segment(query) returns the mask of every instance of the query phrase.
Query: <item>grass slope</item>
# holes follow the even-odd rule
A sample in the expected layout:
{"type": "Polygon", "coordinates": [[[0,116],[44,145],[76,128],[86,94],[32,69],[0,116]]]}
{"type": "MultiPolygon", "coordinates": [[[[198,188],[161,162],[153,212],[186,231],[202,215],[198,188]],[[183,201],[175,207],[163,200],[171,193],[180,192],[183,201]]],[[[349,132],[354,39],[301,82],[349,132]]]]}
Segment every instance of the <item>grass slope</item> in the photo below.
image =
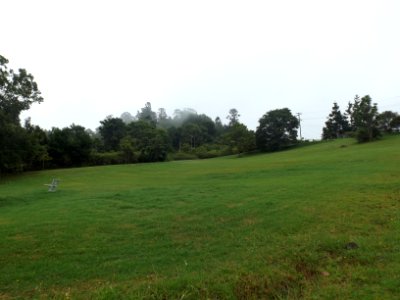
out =
{"type": "Polygon", "coordinates": [[[3,179],[0,184],[0,299],[22,298],[93,299],[378,299],[400,298],[400,151],[400,136],[396,136],[362,146],[349,139],[325,143],[284,152],[240,158],[230,157],[199,161],[185,161],[155,164],[112,166],[35,172],[3,179]],[[53,177],[60,178],[59,191],[49,194],[43,184],[50,182],[53,177]]]}

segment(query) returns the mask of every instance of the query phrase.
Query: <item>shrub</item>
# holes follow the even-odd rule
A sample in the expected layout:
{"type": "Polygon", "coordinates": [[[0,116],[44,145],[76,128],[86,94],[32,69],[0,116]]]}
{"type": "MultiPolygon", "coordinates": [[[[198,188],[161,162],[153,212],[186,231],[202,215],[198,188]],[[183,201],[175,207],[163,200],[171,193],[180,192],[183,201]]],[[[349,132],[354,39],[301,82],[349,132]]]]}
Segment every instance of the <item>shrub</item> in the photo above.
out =
{"type": "Polygon", "coordinates": [[[191,160],[198,159],[198,158],[195,154],[191,153],[182,152],[179,152],[171,154],[171,159],[174,160],[191,160]]]}
{"type": "Polygon", "coordinates": [[[125,159],[122,153],[120,152],[108,152],[102,153],[96,152],[92,154],[91,159],[91,164],[94,165],[108,165],[121,164],[125,163],[125,159]]]}

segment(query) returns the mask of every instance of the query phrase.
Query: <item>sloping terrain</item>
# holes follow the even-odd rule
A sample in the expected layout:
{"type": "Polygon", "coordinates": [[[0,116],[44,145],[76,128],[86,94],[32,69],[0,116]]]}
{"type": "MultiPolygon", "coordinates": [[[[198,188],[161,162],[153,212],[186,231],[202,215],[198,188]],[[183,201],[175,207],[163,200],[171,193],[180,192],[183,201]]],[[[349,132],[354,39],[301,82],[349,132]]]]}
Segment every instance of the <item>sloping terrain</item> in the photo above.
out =
{"type": "Polygon", "coordinates": [[[278,153],[241,157],[228,157],[208,160],[113,166],[45,171],[4,178],[0,182],[0,299],[26,298],[87,299],[375,299],[395,299],[400,297],[400,136],[392,136],[376,142],[360,145],[349,139],[323,143],[278,153]],[[58,190],[50,194],[43,184],[50,183],[53,177],[60,180],[58,190]]]}

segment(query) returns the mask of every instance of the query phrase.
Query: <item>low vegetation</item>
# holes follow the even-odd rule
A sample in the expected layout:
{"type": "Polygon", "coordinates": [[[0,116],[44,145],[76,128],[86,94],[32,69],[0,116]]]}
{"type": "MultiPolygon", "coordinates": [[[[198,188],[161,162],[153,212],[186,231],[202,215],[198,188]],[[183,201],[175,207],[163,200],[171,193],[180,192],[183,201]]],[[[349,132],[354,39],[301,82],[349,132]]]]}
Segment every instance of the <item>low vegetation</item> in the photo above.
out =
{"type": "Polygon", "coordinates": [[[339,139],[276,153],[241,157],[233,156],[214,159],[41,171],[3,178],[0,184],[0,299],[311,299],[396,299],[400,297],[400,237],[399,136],[391,136],[372,143],[358,144],[352,139],[339,139]],[[60,180],[57,192],[49,193],[43,184],[50,183],[53,177],[60,180]]]}

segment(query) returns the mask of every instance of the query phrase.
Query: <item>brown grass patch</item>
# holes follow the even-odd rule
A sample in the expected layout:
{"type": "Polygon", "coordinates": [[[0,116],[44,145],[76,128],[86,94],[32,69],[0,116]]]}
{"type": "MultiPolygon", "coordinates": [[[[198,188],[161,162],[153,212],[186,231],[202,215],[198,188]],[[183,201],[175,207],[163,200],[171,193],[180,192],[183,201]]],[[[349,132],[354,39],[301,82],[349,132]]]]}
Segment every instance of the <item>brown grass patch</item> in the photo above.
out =
{"type": "Polygon", "coordinates": [[[235,296],[240,300],[261,299],[278,299],[291,297],[292,298],[296,298],[301,297],[302,289],[302,282],[290,275],[278,276],[271,278],[255,274],[248,274],[246,275],[242,275],[235,284],[234,291],[235,296]]]}
{"type": "Polygon", "coordinates": [[[243,220],[243,224],[246,226],[253,226],[259,223],[259,220],[256,218],[246,218],[243,220]]]}
{"type": "Polygon", "coordinates": [[[17,234],[9,238],[16,241],[25,241],[23,242],[30,241],[34,241],[34,239],[31,235],[17,234]]]}

